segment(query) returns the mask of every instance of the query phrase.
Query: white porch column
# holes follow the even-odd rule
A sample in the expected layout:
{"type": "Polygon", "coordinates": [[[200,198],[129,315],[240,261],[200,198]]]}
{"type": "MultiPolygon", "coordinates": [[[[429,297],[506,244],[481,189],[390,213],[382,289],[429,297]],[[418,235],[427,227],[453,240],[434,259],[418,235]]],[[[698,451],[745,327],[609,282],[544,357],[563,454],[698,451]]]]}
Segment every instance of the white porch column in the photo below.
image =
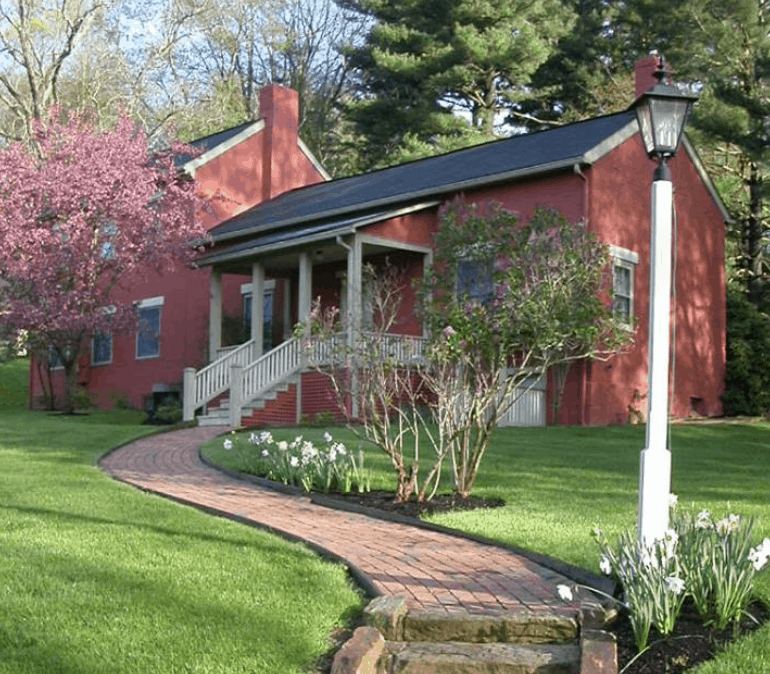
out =
{"type": "Polygon", "coordinates": [[[298,313],[298,321],[307,324],[310,316],[312,301],[312,265],[309,254],[303,251],[299,256],[298,313]]]}
{"type": "Polygon", "coordinates": [[[347,319],[348,329],[348,341],[352,344],[361,328],[362,322],[362,305],[363,293],[362,270],[362,243],[355,233],[351,238],[347,256],[347,285],[346,283],[348,316],[343,318],[347,319]]]}
{"type": "MultiPolygon", "coordinates": [[[[361,338],[359,334],[362,326],[362,304],[363,294],[362,271],[362,242],[355,232],[350,240],[347,256],[347,301],[348,313],[347,320],[348,346],[354,354],[355,343],[361,338]]],[[[357,396],[358,390],[358,373],[355,364],[350,374],[351,378],[350,384],[351,390],[351,408],[350,412],[353,417],[357,417],[359,409],[357,396]]]]}
{"type": "Polygon", "coordinates": [[[238,428],[241,424],[241,415],[242,407],[244,402],[242,398],[243,378],[243,366],[236,364],[231,365],[229,403],[229,422],[231,427],[238,428]]]}
{"type": "Polygon", "coordinates": [[[194,408],[195,394],[195,378],[196,372],[194,368],[184,368],[183,375],[183,421],[192,421],[194,418],[195,406],[194,408]]]}
{"type": "Polygon", "coordinates": [[[291,284],[289,279],[283,279],[281,283],[283,295],[282,307],[283,317],[283,329],[282,340],[285,341],[289,339],[293,336],[292,311],[292,301],[291,284]]]}
{"type": "Polygon", "coordinates": [[[221,346],[222,324],[222,276],[220,271],[212,267],[210,277],[210,297],[209,320],[209,362],[216,360],[218,351],[221,346]]]}
{"type": "Polygon", "coordinates": [[[264,307],[265,275],[264,266],[259,262],[252,263],[252,289],[251,312],[251,333],[250,337],[255,343],[251,358],[255,359],[262,355],[263,351],[264,323],[264,307]]]}

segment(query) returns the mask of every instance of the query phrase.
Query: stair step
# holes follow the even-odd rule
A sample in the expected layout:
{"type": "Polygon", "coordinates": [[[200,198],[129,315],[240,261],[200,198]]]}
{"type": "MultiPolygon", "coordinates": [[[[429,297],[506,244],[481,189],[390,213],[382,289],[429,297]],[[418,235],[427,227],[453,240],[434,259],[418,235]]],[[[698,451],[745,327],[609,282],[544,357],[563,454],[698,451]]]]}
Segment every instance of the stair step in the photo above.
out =
{"type": "Polygon", "coordinates": [[[214,417],[206,416],[201,416],[197,417],[198,427],[229,427],[230,425],[228,417],[212,416],[214,417]]]}
{"type": "Polygon", "coordinates": [[[574,641],[578,635],[578,624],[576,618],[562,613],[541,611],[537,612],[524,611],[504,612],[497,614],[469,614],[453,615],[444,613],[414,610],[404,615],[401,640],[413,642],[454,642],[487,643],[496,642],[526,644],[564,643],[574,641]]]}
{"type": "MultiPolygon", "coordinates": [[[[297,376],[291,376],[277,383],[257,398],[250,401],[242,406],[241,417],[246,418],[250,416],[254,411],[263,409],[266,401],[271,401],[276,399],[279,393],[287,391],[292,384],[297,384],[298,380],[297,376]]],[[[224,396],[219,399],[219,406],[208,408],[205,416],[197,416],[198,426],[229,426],[229,412],[230,402],[229,397],[224,396]]]]}
{"type": "Polygon", "coordinates": [[[385,654],[380,660],[380,670],[392,674],[579,674],[580,650],[578,644],[543,644],[537,645],[502,643],[485,643],[481,644],[454,642],[439,643],[407,642],[386,642],[385,654]]]}
{"type": "Polygon", "coordinates": [[[535,611],[524,610],[483,613],[448,613],[444,611],[408,610],[405,596],[380,596],[371,601],[364,611],[366,623],[378,629],[387,640],[397,641],[486,643],[495,642],[537,644],[570,642],[578,638],[579,631],[577,616],[549,610],[535,611]]]}

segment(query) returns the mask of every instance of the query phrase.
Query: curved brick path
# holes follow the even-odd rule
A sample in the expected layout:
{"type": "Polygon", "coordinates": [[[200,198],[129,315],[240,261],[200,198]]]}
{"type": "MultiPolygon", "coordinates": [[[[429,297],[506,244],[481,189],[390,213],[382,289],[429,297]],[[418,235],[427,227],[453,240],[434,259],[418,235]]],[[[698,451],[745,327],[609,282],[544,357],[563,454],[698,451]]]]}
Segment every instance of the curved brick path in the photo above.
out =
{"type": "Polygon", "coordinates": [[[483,613],[522,609],[539,610],[550,608],[577,610],[578,604],[567,606],[557,597],[556,584],[570,582],[562,576],[507,550],[408,525],[371,518],[364,515],[336,510],[311,503],[308,498],[285,495],[228,476],[203,464],[198,457],[199,445],[221,433],[222,429],[200,427],[165,433],[140,440],[116,450],[100,462],[101,469],[119,480],[191,504],[215,509],[304,540],[327,550],[358,568],[383,595],[407,595],[409,607],[454,612],[483,613]]]}

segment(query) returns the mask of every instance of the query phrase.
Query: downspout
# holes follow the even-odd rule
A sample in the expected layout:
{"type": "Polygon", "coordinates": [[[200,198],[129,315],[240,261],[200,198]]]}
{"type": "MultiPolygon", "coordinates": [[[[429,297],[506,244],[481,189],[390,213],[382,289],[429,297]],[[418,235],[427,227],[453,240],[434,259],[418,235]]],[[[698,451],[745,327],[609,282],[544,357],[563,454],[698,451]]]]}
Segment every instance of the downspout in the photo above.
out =
{"type": "MultiPolygon", "coordinates": [[[[586,426],[588,422],[587,407],[587,395],[588,361],[584,359],[582,365],[581,395],[580,418],[580,426],[586,426]]],[[[588,179],[583,173],[578,163],[573,164],[573,172],[583,180],[584,187],[583,202],[583,220],[588,223],[590,210],[588,204],[590,193],[588,187],[588,179]]]]}
{"type": "Polygon", "coordinates": [[[336,235],[336,236],[335,240],[337,244],[344,248],[349,252],[351,252],[352,248],[347,244],[342,239],[341,235],[336,235]]]}

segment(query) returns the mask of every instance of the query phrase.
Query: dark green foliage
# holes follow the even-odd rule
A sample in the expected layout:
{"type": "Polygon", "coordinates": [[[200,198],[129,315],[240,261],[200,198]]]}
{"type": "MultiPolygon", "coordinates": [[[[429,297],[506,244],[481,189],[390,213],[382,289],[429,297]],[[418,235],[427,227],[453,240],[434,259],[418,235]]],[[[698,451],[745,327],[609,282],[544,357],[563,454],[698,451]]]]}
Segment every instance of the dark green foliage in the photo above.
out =
{"type": "Polygon", "coordinates": [[[725,414],[729,416],[744,415],[755,416],[765,414],[770,408],[770,318],[758,309],[748,300],[743,292],[735,288],[729,288],[727,295],[727,367],[723,399],[725,414]]]}
{"type": "Polygon", "coordinates": [[[516,112],[518,103],[526,94],[532,74],[550,55],[557,39],[568,32],[572,24],[572,12],[559,0],[535,0],[525,3],[508,0],[349,0],[351,6],[376,18],[377,22],[364,47],[348,50],[351,62],[361,76],[361,96],[347,110],[362,140],[362,153],[369,167],[388,165],[489,140],[503,116],[516,112]]]}

